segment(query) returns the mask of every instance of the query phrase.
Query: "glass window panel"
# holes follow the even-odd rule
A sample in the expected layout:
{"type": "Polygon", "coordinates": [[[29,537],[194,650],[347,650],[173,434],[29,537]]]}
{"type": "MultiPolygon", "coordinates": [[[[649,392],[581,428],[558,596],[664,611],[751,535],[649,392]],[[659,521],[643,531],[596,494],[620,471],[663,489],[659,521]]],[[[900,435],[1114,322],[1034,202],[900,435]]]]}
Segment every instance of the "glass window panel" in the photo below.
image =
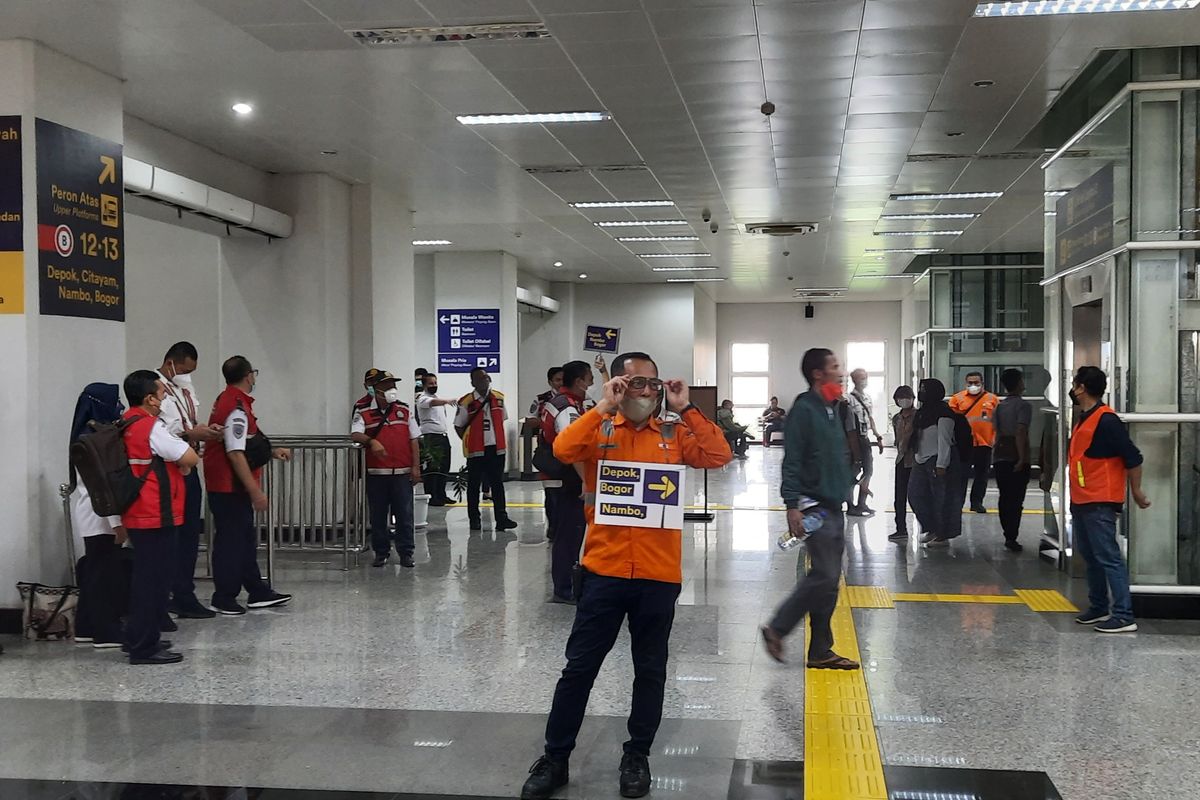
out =
{"type": "Polygon", "coordinates": [[[769,379],[765,377],[735,376],[732,380],[732,400],[735,406],[758,407],[764,407],[765,401],[769,401],[769,379]]]}
{"type": "Polygon", "coordinates": [[[769,345],[765,343],[732,343],[731,364],[733,373],[764,372],[769,372],[769,345]]]}

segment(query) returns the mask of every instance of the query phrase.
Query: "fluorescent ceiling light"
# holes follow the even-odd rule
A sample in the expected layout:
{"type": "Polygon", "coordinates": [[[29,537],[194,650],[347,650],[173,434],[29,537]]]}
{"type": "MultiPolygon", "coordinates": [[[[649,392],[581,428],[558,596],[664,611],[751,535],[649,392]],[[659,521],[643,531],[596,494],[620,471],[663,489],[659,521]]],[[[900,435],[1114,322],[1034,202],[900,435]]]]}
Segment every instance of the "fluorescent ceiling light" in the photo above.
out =
{"type": "Polygon", "coordinates": [[[655,254],[636,254],[642,258],[710,258],[712,254],[706,253],[659,253],[655,254]]]}
{"type": "Polygon", "coordinates": [[[597,227],[606,228],[633,227],[683,226],[690,224],[685,220],[621,220],[619,221],[603,221],[594,223],[597,227]]]}
{"type": "Polygon", "coordinates": [[[916,214],[890,214],[882,215],[880,218],[884,220],[929,220],[952,219],[973,219],[981,215],[977,213],[964,212],[960,213],[938,213],[916,214]]]}
{"type": "Polygon", "coordinates": [[[568,204],[575,208],[635,208],[658,207],[675,207],[674,202],[669,200],[639,200],[635,201],[600,201],[578,202],[568,204]]]}
{"type": "Polygon", "coordinates": [[[560,268],[564,266],[564,263],[560,260],[553,262],[553,266],[556,268],[560,268]]]}
{"type": "Polygon", "coordinates": [[[346,29],[346,33],[356,41],[369,47],[377,47],[453,43],[481,40],[507,40],[524,41],[535,39],[548,38],[551,34],[541,22],[508,22],[471,25],[381,28],[375,29],[346,29]]]}
{"type": "Polygon", "coordinates": [[[986,191],[982,192],[962,192],[897,194],[891,196],[890,200],[901,201],[942,200],[989,199],[994,199],[1003,196],[1003,192],[997,191],[986,191]]]}
{"type": "Polygon", "coordinates": [[[880,236],[906,236],[910,237],[927,236],[956,236],[960,235],[965,231],[959,230],[935,230],[931,231],[890,231],[876,232],[875,235],[880,236]]]}
{"type": "Polygon", "coordinates": [[[700,237],[692,235],[685,235],[681,236],[654,236],[632,237],[617,237],[616,241],[623,242],[669,242],[698,241],[700,237]]]}
{"type": "Polygon", "coordinates": [[[452,241],[441,239],[433,239],[429,240],[416,240],[412,241],[412,245],[416,247],[452,245],[452,241]]]}
{"type": "Polygon", "coordinates": [[[722,282],[726,280],[725,278],[668,278],[665,282],[722,282]]]}
{"type": "Polygon", "coordinates": [[[914,280],[919,276],[911,274],[873,274],[867,273],[862,275],[857,274],[852,277],[852,280],[897,279],[905,279],[914,280]]]}
{"type": "Polygon", "coordinates": [[[1011,2],[990,2],[980,3],[975,10],[975,17],[1000,17],[1103,13],[1114,12],[1157,11],[1177,10],[1194,8],[1200,5],[1200,0],[1019,0],[1011,2]]]}
{"type": "Polygon", "coordinates": [[[887,249],[868,249],[864,251],[867,253],[898,254],[932,254],[944,252],[942,248],[891,248],[887,249]]]}
{"type": "Polygon", "coordinates": [[[652,268],[652,272],[682,272],[705,271],[716,270],[719,268],[715,266],[698,266],[696,267],[658,267],[652,268]]]}
{"type": "Polygon", "coordinates": [[[508,114],[504,113],[469,115],[463,115],[457,116],[457,120],[463,125],[492,125],[569,123],[600,122],[610,120],[611,116],[608,112],[588,111],[586,112],[567,112],[508,114]]]}
{"type": "Polygon", "coordinates": [[[1046,211],[1043,216],[1049,217],[1053,217],[1057,216],[1057,212],[1055,211],[1046,211]]]}
{"type": "Polygon", "coordinates": [[[1070,190],[1049,190],[1044,192],[1044,196],[1048,198],[1057,198],[1062,197],[1068,194],[1070,190]]]}
{"type": "Polygon", "coordinates": [[[584,280],[588,278],[588,274],[586,273],[580,273],[578,276],[579,279],[584,279],[584,280]]]}
{"type": "Polygon", "coordinates": [[[243,102],[238,102],[231,107],[233,111],[239,115],[247,115],[253,112],[253,106],[243,102]]]}

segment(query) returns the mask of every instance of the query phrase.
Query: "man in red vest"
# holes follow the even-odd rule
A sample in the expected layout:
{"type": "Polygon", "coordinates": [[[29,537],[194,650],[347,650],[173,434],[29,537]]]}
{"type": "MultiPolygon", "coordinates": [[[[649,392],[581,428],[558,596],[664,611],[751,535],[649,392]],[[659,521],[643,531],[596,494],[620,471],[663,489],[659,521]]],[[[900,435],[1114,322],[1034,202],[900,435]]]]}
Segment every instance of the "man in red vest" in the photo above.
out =
{"type": "Polygon", "coordinates": [[[482,530],[479,502],[481,486],[485,478],[492,492],[495,530],[508,530],[518,527],[507,515],[504,481],[506,454],[505,422],[508,418],[504,395],[491,389],[491,380],[485,368],[476,368],[469,374],[474,391],[459,400],[454,426],[464,442],[468,469],[468,516],[472,532],[482,530]]]}
{"type": "MultiPolygon", "coordinates": [[[[291,600],[293,596],[277,592],[263,580],[257,561],[258,530],[254,517],[255,511],[266,511],[270,502],[260,484],[261,464],[252,468],[247,456],[248,447],[260,434],[252,396],[257,380],[258,372],[245,357],[239,355],[226,359],[221,370],[228,386],[215,400],[209,424],[222,426],[223,438],[208,444],[203,457],[209,502],[215,528],[212,545],[214,590],[211,607],[219,614],[233,616],[245,614],[247,610],[236,601],[242,589],[247,591],[249,608],[258,609],[283,605],[291,600]]],[[[274,448],[269,456],[276,459],[289,460],[292,454],[285,448],[274,448]]]]}
{"type": "Polygon", "coordinates": [[[372,546],[376,555],[373,567],[382,567],[387,563],[391,548],[388,526],[390,518],[395,520],[395,546],[403,568],[414,568],[414,553],[413,485],[421,480],[419,445],[421,433],[409,406],[400,400],[401,395],[395,376],[389,372],[378,372],[367,389],[373,401],[364,408],[356,407],[351,427],[351,439],[366,448],[366,490],[369,512],[372,546]]]}
{"type": "MultiPolygon", "coordinates": [[[[559,479],[545,482],[558,484],[545,489],[548,504],[553,501],[557,512],[553,521],[552,574],[553,594],[551,602],[575,605],[572,590],[573,567],[579,559],[587,523],[584,506],[582,466],[566,466],[559,479]]],[[[579,360],[566,363],[561,371],[563,384],[560,391],[541,405],[541,438],[545,446],[552,447],[558,435],[584,414],[588,389],[594,384],[594,375],[589,364],[579,360]]]]}
{"type": "Polygon", "coordinates": [[[1071,398],[1081,412],[1072,433],[1069,448],[1068,481],[1074,545],[1085,561],[1089,593],[1089,608],[1075,620],[1078,624],[1093,625],[1101,633],[1135,632],[1138,628],[1133,615],[1128,569],[1118,544],[1117,517],[1125,503],[1127,482],[1130,494],[1140,509],[1152,505],[1141,488],[1143,458],[1115,411],[1101,402],[1107,387],[1107,376],[1099,367],[1085,366],[1078,370],[1072,381],[1071,398]]]}
{"type": "Polygon", "coordinates": [[[124,390],[130,409],[123,417],[129,423],[122,433],[129,463],[134,475],[144,481],[137,497],[120,517],[134,547],[134,565],[129,618],[126,627],[126,646],[130,663],[137,665],[170,664],[182,661],[182,655],[170,650],[170,642],[160,640],[161,623],[166,616],[172,578],[178,527],[184,524],[184,477],[198,464],[199,456],[181,439],[172,435],[159,417],[167,391],[155,372],[139,369],[125,378],[124,390]]]}

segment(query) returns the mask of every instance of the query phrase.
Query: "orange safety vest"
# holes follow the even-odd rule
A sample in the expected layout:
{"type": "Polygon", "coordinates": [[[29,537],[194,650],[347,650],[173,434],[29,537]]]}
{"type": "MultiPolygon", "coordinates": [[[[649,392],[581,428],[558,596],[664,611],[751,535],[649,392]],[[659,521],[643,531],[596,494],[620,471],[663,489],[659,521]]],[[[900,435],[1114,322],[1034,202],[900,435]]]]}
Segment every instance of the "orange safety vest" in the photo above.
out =
{"type": "Polygon", "coordinates": [[[505,454],[506,448],[504,417],[504,394],[493,390],[488,397],[488,408],[484,409],[484,405],[472,392],[459,399],[459,405],[466,408],[469,420],[464,439],[464,448],[466,457],[470,458],[484,455],[486,451],[484,432],[484,422],[489,419],[495,436],[496,450],[498,455],[505,454]]]}
{"type": "Polygon", "coordinates": [[[1127,470],[1123,459],[1119,457],[1098,459],[1086,457],[1086,452],[1090,448],[1102,415],[1117,413],[1103,403],[1074,428],[1069,446],[1070,500],[1073,505],[1100,503],[1124,504],[1126,496],[1127,470]]]}
{"type": "Polygon", "coordinates": [[[948,404],[952,410],[967,417],[973,434],[973,442],[975,446],[990,447],[994,445],[995,434],[994,421],[996,409],[999,403],[999,397],[986,391],[975,397],[964,390],[951,397],[948,404]]]}
{"type": "Polygon", "coordinates": [[[677,584],[682,582],[682,547],[680,530],[596,524],[594,506],[599,460],[683,464],[696,468],[717,468],[732,461],[732,451],[720,428],[696,408],[685,411],[681,423],[664,423],[654,417],[641,431],[619,414],[609,417],[592,409],[558,434],[554,442],[554,454],[563,463],[583,463],[585,515],[588,523],[582,566],[591,573],[616,578],[652,580],[677,584]]]}

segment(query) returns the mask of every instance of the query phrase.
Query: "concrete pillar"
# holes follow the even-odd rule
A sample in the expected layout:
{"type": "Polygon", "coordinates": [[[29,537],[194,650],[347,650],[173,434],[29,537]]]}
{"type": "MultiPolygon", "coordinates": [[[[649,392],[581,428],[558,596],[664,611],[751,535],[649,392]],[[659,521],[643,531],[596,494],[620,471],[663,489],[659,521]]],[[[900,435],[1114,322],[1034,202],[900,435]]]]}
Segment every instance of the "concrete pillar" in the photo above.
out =
{"type": "MultiPolygon", "coordinates": [[[[57,487],[68,479],[67,458],[68,435],[76,396],[87,383],[97,381],[120,383],[125,373],[125,322],[44,314],[39,302],[38,215],[35,120],[42,119],[119,144],[123,141],[122,82],[33,42],[0,41],[0,116],[19,116],[21,175],[7,164],[0,167],[0,188],[11,191],[18,179],[23,189],[20,209],[23,249],[19,258],[9,256],[5,286],[7,311],[0,306],[0,404],[0,439],[4,444],[4,456],[0,461],[0,508],[4,508],[5,522],[0,528],[0,608],[17,605],[16,580],[58,583],[68,579],[63,510],[57,487]],[[11,298],[23,293],[23,308],[11,298]]],[[[120,187],[110,193],[124,203],[120,187]]]]}

